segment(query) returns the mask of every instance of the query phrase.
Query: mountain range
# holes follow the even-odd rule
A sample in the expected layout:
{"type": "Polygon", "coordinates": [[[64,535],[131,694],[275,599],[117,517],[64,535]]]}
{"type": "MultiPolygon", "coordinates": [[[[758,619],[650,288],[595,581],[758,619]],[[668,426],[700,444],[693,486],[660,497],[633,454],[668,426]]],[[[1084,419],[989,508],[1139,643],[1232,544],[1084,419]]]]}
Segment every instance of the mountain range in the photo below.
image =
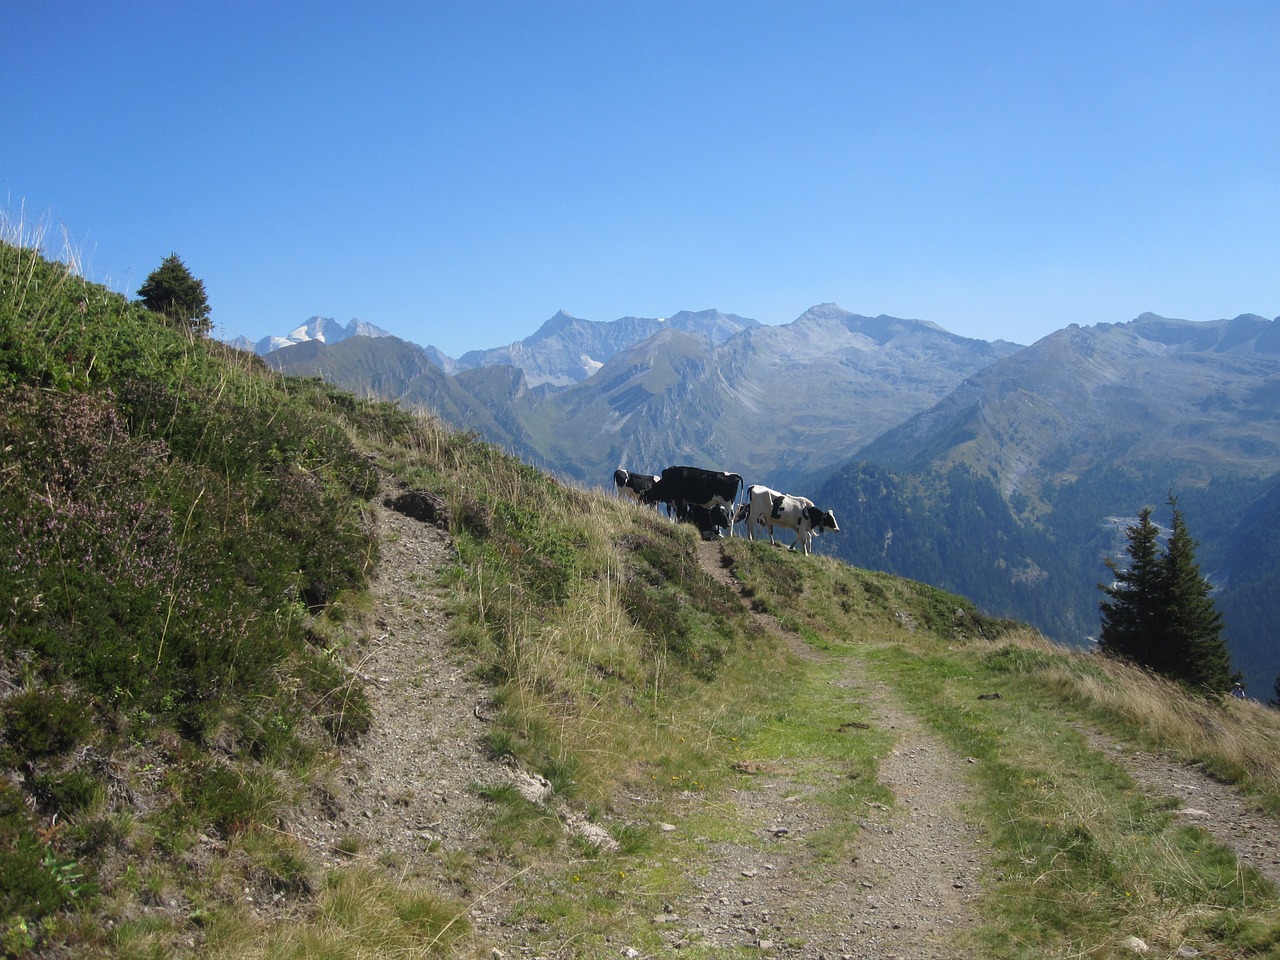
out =
{"type": "Polygon", "coordinates": [[[1016,344],[965,339],[924,321],[854,315],[831,303],[813,307],[791,323],[774,327],[716,311],[683,312],[663,320],[630,317],[611,322],[584,321],[559,313],[528,338],[508,347],[469,353],[455,361],[440,361],[438,352],[401,341],[369,342],[356,338],[332,345],[312,342],[271,353],[267,361],[286,372],[322,376],[341,386],[432,411],[457,428],[476,431],[538,465],[577,482],[605,486],[617,466],[652,473],[674,462],[711,463],[776,487],[844,461],[877,435],[941,400],[967,376],[1020,349],[1016,344]]]}
{"type": "Polygon", "coordinates": [[[313,341],[332,344],[340,342],[354,336],[373,337],[391,336],[387,331],[354,318],[344,326],[333,319],[320,316],[314,316],[284,336],[267,336],[256,342],[242,336],[229,341],[229,345],[237,349],[263,355],[282,348],[301,343],[313,341]]]}
{"type": "Polygon", "coordinates": [[[1029,346],[961,338],[928,321],[859,315],[822,303],[785,325],[771,326],[711,310],[658,319],[583,320],[558,313],[522,342],[452,358],[393,337],[317,337],[268,352],[267,363],[289,373],[322,376],[344,388],[429,411],[571,481],[605,487],[615,467],[654,473],[675,462],[736,471],[752,482],[803,493],[838,512],[843,532],[823,539],[822,549],[861,566],[883,569],[965,594],[992,613],[1026,619],[1057,639],[1080,644],[1095,630],[1103,559],[1122,555],[1124,526],[1145,505],[1159,507],[1173,493],[1202,547],[1199,557],[1225,612],[1234,663],[1259,692],[1280,672],[1269,625],[1280,611],[1280,567],[1274,554],[1280,541],[1280,321],[1251,315],[1205,323],[1143,315],[1128,323],[1067,327],[1029,346]]]}

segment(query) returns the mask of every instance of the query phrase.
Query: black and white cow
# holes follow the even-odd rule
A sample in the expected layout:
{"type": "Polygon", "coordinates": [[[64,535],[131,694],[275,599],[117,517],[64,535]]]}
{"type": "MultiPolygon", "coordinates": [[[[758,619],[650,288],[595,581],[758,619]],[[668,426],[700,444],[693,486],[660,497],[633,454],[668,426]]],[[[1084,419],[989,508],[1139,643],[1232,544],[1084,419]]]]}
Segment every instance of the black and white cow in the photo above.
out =
{"type": "Polygon", "coordinates": [[[796,530],[796,538],[791,549],[801,549],[806,555],[810,553],[812,537],[826,530],[838,532],[839,528],[833,513],[819,509],[807,498],[780,493],[764,486],[752,484],[748,489],[748,536],[754,540],[757,528],[768,528],[770,542],[775,543],[773,528],[777,526],[796,530]]]}
{"type": "Polygon", "coordinates": [[[650,504],[663,503],[674,506],[677,519],[684,520],[690,506],[700,506],[709,509],[717,504],[732,508],[743,485],[742,477],[736,473],[717,472],[689,466],[675,466],[665,468],[655,484],[647,491],[640,495],[641,502],[650,504]]]}
{"type": "Polygon", "coordinates": [[[624,469],[617,469],[614,474],[615,489],[619,496],[628,498],[638,503],[642,502],[641,497],[648,490],[659,480],[657,476],[636,473],[632,473],[624,469]]]}

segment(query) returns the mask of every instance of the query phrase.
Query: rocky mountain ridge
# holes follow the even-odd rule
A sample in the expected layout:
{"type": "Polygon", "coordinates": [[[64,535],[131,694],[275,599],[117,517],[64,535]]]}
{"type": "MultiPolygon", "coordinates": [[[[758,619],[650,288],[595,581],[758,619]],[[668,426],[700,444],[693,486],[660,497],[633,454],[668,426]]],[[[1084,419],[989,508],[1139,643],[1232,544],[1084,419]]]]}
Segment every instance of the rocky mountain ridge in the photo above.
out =
{"type": "Polygon", "coordinates": [[[365,358],[370,347],[355,342],[287,348],[270,354],[269,363],[288,372],[322,376],[355,391],[372,388],[382,397],[435,410],[453,427],[476,430],[531,462],[583,483],[603,485],[616,467],[652,471],[672,462],[714,463],[774,485],[852,457],[862,444],[943,398],[966,377],[1020,347],[963,338],[925,321],[860,316],[831,303],[815,306],[787,325],[770,326],[717,311],[682,312],[662,321],[627,318],[599,325],[558,313],[530,337],[508,347],[464,355],[448,382],[421,366],[425,350],[405,343],[383,364],[402,370],[407,362],[421,375],[375,386],[365,358]]]}
{"type": "Polygon", "coordinates": [[[541,385],[566,386],[584,381],[620,352],[665,330],[675,330],[706,337],[713,343],[721,343],[743,330],[760,325],[758,321],[712,310],[679,312],[668,318],[623,317],[613,321],[590,321],[571,316],[562,310],[549,319],[531,336],[506,346],[470,351],[458,358],[454,368],[462,370],[495,365],[509,365],[521,369],[529,386],[541,385]]]}

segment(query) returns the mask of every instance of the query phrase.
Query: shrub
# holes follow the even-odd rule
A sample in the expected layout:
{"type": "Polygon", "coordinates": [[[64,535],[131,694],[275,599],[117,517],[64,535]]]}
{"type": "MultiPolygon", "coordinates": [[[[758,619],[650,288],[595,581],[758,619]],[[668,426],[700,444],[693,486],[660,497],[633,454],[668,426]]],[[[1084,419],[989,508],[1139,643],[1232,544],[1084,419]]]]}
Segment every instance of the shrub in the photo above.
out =
{"type": "Polygon", "coordinates": [[[83,705],[66,697],[58,691],[47,689],[36,689],[21,692],[3,701],[3,731],[7,749],[4,759],[8,765],[18,766],[20,761],[28,761],[66,752],[75,746],[93,728],[89,712],[83,705]]]}
{"type": "MultiPolygon", "coordinates": [[[[37,835],[27,813],[21,795],[4,780],[0,778],[0,937],[18,942],[17,932],[31,930],[30,924],[54,913],[79,894],[80,888],[72,882],[70,873],[60,865],[45,842],[37,835]]],[[[35,945],[34,938],[23,945],[25,950],[35,945]]]]}
{"type": "Polygon", "coordinates": [[[79,812],[89,807],[100,794],[101,784],[95,776],[83,770],[73,769],[64,771],[42,774],[34,778],[33,791],[42,810],[65,817],[79,812]]]}

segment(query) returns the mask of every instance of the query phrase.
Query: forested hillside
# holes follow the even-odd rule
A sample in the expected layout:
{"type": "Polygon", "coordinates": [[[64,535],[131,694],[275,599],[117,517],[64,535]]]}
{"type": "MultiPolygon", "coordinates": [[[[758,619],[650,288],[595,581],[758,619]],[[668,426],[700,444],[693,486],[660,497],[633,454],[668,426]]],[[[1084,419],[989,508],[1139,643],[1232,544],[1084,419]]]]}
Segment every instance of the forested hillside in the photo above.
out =
{"type": "Polygon", "coordinates": [[[1097,583],[1106,577],[1104,559],[1118,555],[1117,533],[1145,506],[1159,505],[1172,493],[1179,498],[1224,613],[1235,666],[1245,673],[1251,695],[1265,699],[1280,671],[1280,655],[1268,624],[1280,616],[1280,567],[1267,558],[1278,529],[1273,505],[1280,476],[1280,409],[1274,401],[1280,378],[1280,321],[1248,315],[1206,324],[1144,316],[1130,323],[1067,328],[979,372],[941,403],[882,435],[859,453],[860,465],[846,467],[817,489],[852,519],[850,534],[826,545],[839,556],[960,591],[990,610],[1031,621],[1057,639],[1078,645],[1097,632],[1097,583]]]}
{"type": "Polygon", "coordinates": [[[491,446],[385,403],[363,401],[314,379],[292,379],[81,277],[22,237],[0,244],[0,893],[0,952],[9,957],[425,957],[706,955],[880,956],[886,944],[992,958],[1125,955],[1132,943],[1214,957],[1280,955],[1280,859],[1268,845],[1280,805],[1280,723],[1265,706],[1191,694],[1116,663],[1070,654],[935,587],[746,541],[703,544],[689,526],[557,480],[491,446]],[[1238,787],[1246,841],[1235,845],[1125,773],[1125,752],[1137,744],[1197,763],[1238,787]],[[938,851],[925,798],[948,798],[965,882],[921,854],[901,888],[878,865],[877,842],[914,836],[938,851]],[[393,787],[378,759],[423,749],[437,761],[395,764],[393,787]]]}

